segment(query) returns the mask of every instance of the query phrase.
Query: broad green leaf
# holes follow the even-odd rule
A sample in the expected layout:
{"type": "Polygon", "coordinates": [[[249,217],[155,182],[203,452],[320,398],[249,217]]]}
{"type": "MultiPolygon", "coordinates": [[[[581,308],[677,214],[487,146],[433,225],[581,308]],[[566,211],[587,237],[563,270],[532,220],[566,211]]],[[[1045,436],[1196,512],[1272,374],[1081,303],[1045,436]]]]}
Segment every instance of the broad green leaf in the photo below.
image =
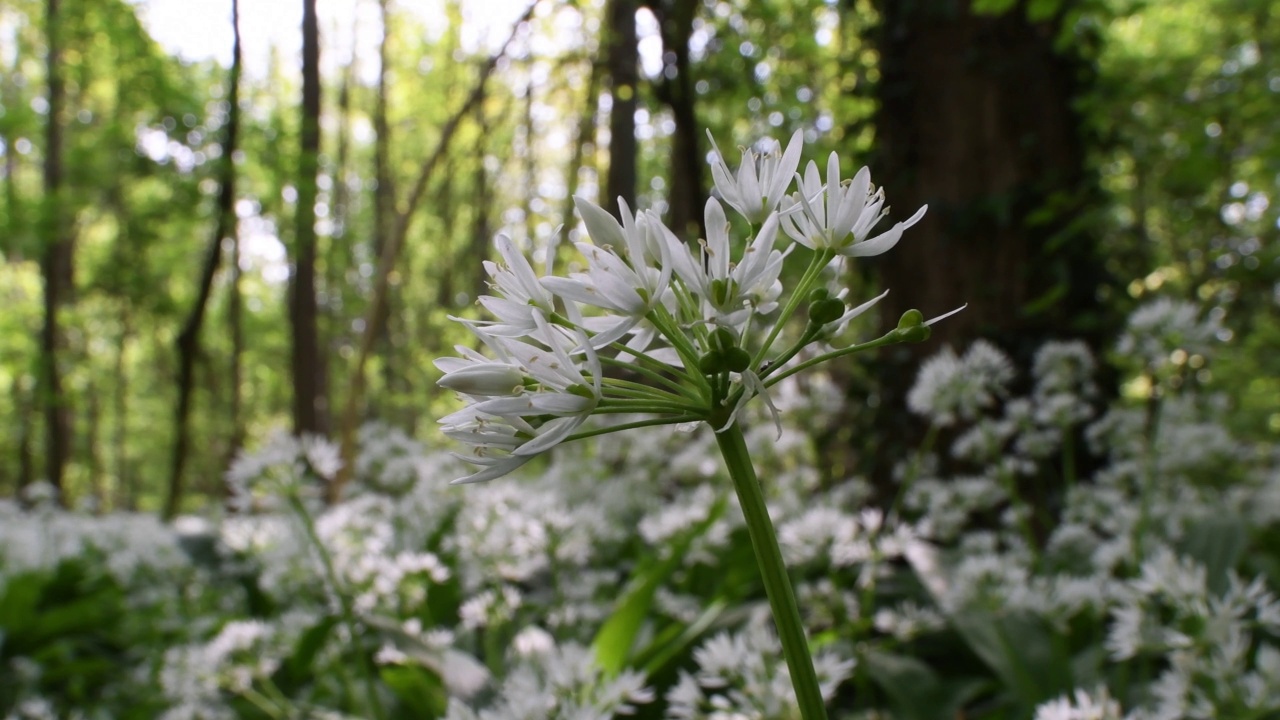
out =
{"type": "Polygon", "coordinates": [[[443,716],[446,711],[448,703],[448,692],[442,679],[438,674],[425,667],[410,665],[388,665],[380,669],[380,676],[383,681],[410,712],[404,716],[428,720],[443,716]]]}
{"type": "Polygon", "coordinates": [[[1235,568],[1242,557],[1247,544],[1246,528],[1240,519],[1231,517],[1206,518],[1190,526],[1178,544],[1178,551],[1205,565],[1209,587],[1212,592],[1219,595],[1227,591],[1229,571],[1235,568]]]}
{"type": "Polygon", "coordinates": [[[592,643],[597,663],[608,674],[616,674],[627,665],[637,638],[650,610],[656,591],[679,566],[693,541],[704,534],[724,511],[725,502],[722,496],[712,507],[704,520],[683,534],[670,544],[667,556],[660,561],[651,559],[638,568],[614,611],[603,623],[592,643]]]}
{"type": "Polygon", "coordinates": [[[286,693],[294,691],[315,675],[312,667],[317,656],[327,642],[332,631],[339,621],[338,616],[326,616],[303,633],[299,638],[292,653],[275,673],[274,682],[286,693]]]}
{"type": "Polygon", "coordinates": [[[1020,709],[1029,711],[1039,704],[1073,688],[1072,661],[1064,646],[1042,619],[1023,613],[995,613],[978,609],[969,609],[953,615],[951,622],[970,648],[995,674],[1020,709]]]}

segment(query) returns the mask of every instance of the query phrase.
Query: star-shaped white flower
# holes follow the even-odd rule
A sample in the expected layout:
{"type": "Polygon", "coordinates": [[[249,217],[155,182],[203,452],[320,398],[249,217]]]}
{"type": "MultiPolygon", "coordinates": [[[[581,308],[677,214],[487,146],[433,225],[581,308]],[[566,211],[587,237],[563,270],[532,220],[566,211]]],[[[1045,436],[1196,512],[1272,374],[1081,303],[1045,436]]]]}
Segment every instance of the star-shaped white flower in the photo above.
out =
{"type": "Polygon", "coordinates": [[[492,321],[473,321],[450,317],[495,337],[519,337],[533,332],[536,327],[531,311],[536,307],[549,316],[554,312],[554,296],[542,286],[528,261],[506,234],[500,234],[494,240],[502,260],[501,264],[485,260],[483,265],[491,280],[491,287],[497,292],[497,296],[481,296],[477,301],[497,318],[492,321]]]}
{"type": "MultiPolygon", "coordinates": [[[[458,483],[480,482],[502,476],[563,441],[591,415],[601,399],[602,375],[599,359],[581,327],[567,332],[548,323],[542,311],[535,307],[530,313],[537,329],[526,338],[510,339],[496,338],[495,343],[526,378],[533,380],[537,389],[521,391],[484,398],[472,396],[473,404],[440,420],[444,434],[473,446],[470,454],[457,454],[461,459],[484,466],[481,470],[453,482],[458,483]],[[569,353],[580,348],[585,358],[586,371],[569,353]]],[[[494,367],[485,370],[499,372],[494,367]]]]}
{"type": "Polygon", "coordinates": [[[796,130],[783,153],[777,142],[769,137],[761,142],[767,147],[762,153],[748,148],[742,148],[742,159],[736,178],[730,171],[709,130],[707,134],[715,152],[710,164],[715,187],[724,201],[740,213],[753,225],[759,225],[777,208],[786,194],[798,165],[803,145],[803,130],[796,130]]]}
{"type": "Polygon", "coordinates": [[[597,333],[590,341],[598,348],[620,339],[634,329],[648,313],[664,300],[672,272],[661,221],[656,214],[648,211],[635,218],[626,203],[619,199],[621,224],[605,210],[584,198],[574,198],[593,243],[574,243],[588,263],[586,272],[574,273],[567,278],[547,277],[542,279],[543,288],[567,300],[602,309],[611,314],[606,320],[595,319],[589,324],[597,333]],[[619,247],[625,252],[625,259],[616,252],[619,247]]]}
{"type": "Polygon", "coordinates": [[[927,205],[923,206],[908,220],[897,223],[887,231],[873,238],[868,237],[873,228],[887,213],[883,189],[873,190],[868,167],[862,167],[848,184],[841,182],[838,156],[833,152],[828,159],[826,184],[822,182],[817,165],[810,162],[803,177],[797,176],[799,191],[792,196],[793,207],[799,211],[783,215],[783,229],[794,240],[814,250],[830,249],[845,257],[862,257],[878,255],[892,248],[900,239],[903,231],[917,223],[927,211],[927,205]]]}
{"type": "Polygon", "coordinates": [[[779,222],[777,213],[770,213],[737,262],[732,261],[730,255],[729,223],[722,207],[715,198],[709,198],[705,206],[704,217],[708,237],[702,244],[701,256],[696,258],[690,248],[673,237],[668,239],[670,256],[677,275],[687,288],[703,300],[705,321],[740,330],[752,313],[767,314],[775,308],[782,289],[779,276],[786,253],[773,249],[776,240],[779,222]]]}

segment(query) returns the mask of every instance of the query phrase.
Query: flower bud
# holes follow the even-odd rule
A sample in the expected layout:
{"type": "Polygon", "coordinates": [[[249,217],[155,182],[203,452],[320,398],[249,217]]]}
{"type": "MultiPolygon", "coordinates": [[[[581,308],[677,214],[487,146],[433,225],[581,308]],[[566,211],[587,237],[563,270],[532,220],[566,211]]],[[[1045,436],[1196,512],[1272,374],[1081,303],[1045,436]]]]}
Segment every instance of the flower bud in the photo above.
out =
{"type": "Polygon", "coordinates": [[[513,395],[522,385],[525,375],[516,367],[503,363],[479,363],[460,368],[444,375],[438,382],[441,387],[470,395],[485,396],[502,396],[513,395]]]}
{"type": "Polygon", "coordinates": [[[711,346],[719,350],[726,350],[738,347],[738,339],[736,334],[731,328],[720,326],[715,329],[711,336],[711,346]]]}
{"type": "Polygon", "coordinates": [[[897,326],[897,330],[907,330],[919,326],[923,326],[924,322],[923,314],[918,309],[910,309],[902,315],[897,326]]]}
{"type": "Polygon", "coordinates": [[[809,321],[815,325],[822,326],[837,320],[844,314],[845,308],[843,301],[837,298],[826,298],[809,305],[809,321]]]}
{"type": "Polygon", "coordinates": [[[896,331],[901,342],[913,343],[922,342],[928,339],[931,335],[931,328],[924,324],[904,329],[900,329],[896,331]]]}
{"type": "Polygon", "coordinates": [[[746,370],[750,366],[751,358],[750,353],[739,347],[734,347],[725,351],[723,355],[725,368],[730,371],[740,373],[746,370]]]}
{"type": "Polygon", "coordinates": [[[701,373],[705,375],[714,375],[724,371],[726,368],[724,353],[720,350],[714,349],[700,357],[698,364],[698,368],[701,373]]]}
{"type": "Polygon", "coordinates": [[[815,287],[809,292],[807,300],[810,305],[812,305],[827,299],[830,295],[829,291],[824,287],[818,286],[820,287],[815,287]]]}

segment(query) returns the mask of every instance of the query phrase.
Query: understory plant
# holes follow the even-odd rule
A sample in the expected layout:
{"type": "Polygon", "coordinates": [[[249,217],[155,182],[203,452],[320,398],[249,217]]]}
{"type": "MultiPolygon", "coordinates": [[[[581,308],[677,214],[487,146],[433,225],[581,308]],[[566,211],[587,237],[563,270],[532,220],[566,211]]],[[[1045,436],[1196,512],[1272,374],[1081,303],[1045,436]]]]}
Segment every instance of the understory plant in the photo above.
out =
{"type": "MultiPolygon", "coordinates": [[[[98,517],[58,509],[34,491],[26,509],[0,502],[0,718],[371,718],[370,690],[384,718],[631,718],[642,720],[800,717],[747,532],[712,429],[641,428],[611,436],[608,443],[570,443],[500,482],[448,487],[469,470],[439,444],[423,444],[388,426],[364,428],[345,501],[329,507],[320,502],[335,470],[336,449],[324,441],[275,435],[235,463],[229,478],[240,501],[224,518],[168,526],[136,514],[98,517]]],[[[1275,447],[1243,442],[1226,429],[1231,406],[1212,392],[1220,340],[1200,313],[1163,302],[1144,307],[1114,348],[1125,349],[1126,393],[1109,401],[1098,390],[1100,358],[1070,339],[1048,344],[1024,367],[992,345],[945,349],[921,371],[910,405],[939,428],[931,445],[901,460],[904,497],[896,507],[876,507],[868,483],[857,477],[828,477],[808,429],[839,416],[838,393],[823,372],[801,373],[771,387],[782,435],[763,403],[747,406],[740,419],[793,582],[829,714],[840,719],[1031,718],[1038,720],[1272,717],[1280,710],[1276,588],[1280,587],[1280,460],[1275,447]],[[1074,467],[1056,451],[1069,443],[1080,452],[1074,467]]]]}
{"type": "Polygon", "coordinates": [[[717,194],[740,216],[736,230],[717,197],[705,205],[706,239],[679,239],[651,209],[634,214],[620,197],[615,215],[583,198],[574,198],[589,239],[575,243],[586,265],[563,276],[553,274],[553,253],[541,278],[508,236],[496,239],[501,262],[485,262],[494,294],[478,300],[493,319],[463,320],[490,352],[484,354],[459,346],[460,357],[438,360],[441,386],[456,391],[467,406],[441,420],[444,434],[470,446],[462,458],[480,468],[455,482],[474,483],[501,477],[562,442],[642,427],[704,423],[713,430],[746,523],[803,719],[826,718],[825,705],[794,593],[742,428],[747,403],[758,396],[771,411],[780,435],[782,427],[769,392],[779,382],[825,362],[884,345],[928,339],[930,329],[919,311],[906,312],[897,328],[878,339],[856,345],[844,337],[848,322],[872,307],[883,295],[855,305],[846,300],[847,291],[829,289],[846,259],[877,255],[892,249],[927,208],[875,235],[875,228],[888,213],[883,190],[873,186],[867,167],[842,181],[838,154],[828,156],[825,179],[813,162],[798,176],[804,131],[795,132],[785,150],[768,138],[745,149],[737,174],[731,172],[717,148],[711,165],[717,194]],[[811,254],[800,282],[788,291],[780,280],[784,259],[799,247],[811,254]],[[621,415],[640,418],[586,429],[591,417],[621,415]],[[794,333],[789,321],[803,308],[806,316],[794,333]]]}

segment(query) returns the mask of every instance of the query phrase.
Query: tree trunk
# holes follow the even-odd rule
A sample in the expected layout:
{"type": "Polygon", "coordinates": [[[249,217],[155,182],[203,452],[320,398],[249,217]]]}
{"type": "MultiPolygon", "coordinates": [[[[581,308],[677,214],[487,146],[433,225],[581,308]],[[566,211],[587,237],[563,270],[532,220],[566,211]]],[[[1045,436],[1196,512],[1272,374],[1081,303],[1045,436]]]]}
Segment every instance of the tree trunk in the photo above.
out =
{"type": "Polygon", "coordinates": [[[46,10],[48,103],[43,185],[44,193],[44,247],[41,256],[41,268],[44,285],[44,321],[41,334],[41,381],[40,399],[45,411],[46,433],[45,460],[45,477],[62,495],[65,468],[72,448],[71,404],[63,391],[59,363],[63,342],[59,316],[60,307],[69,302],[73,287],[72,260],[73,248],[63,210],[62,158],[64,90],[61,63],[59,0],[47,0],[46,10]]]}
{"type": "MultiPolygon", "coordinates": [[[[379,47],[379,70],[373,120],[375,132],[374,160],[375,182],[373,201],[373,257],[379,257],[393,230],[396,192],[390,166],[390,143],[391,135],[388,116],[388,82],[390,66],[389,52],[391,37],[390,0],[378,0],[383,34],[379,47]]],[[[396,383],[396,362],[393,338],[395,329],[392,325],[395,320],[394,308],[397,300],[396,285],[392,284],[388,289],[387,297],[376,320],[376,354],[379,359],[384,394],[386,402],[383,409],[389,411],[394,405],[393,389],[396,383]]]]}
{"type": "Polygon", "coordinates": [[[609,115],[610,138],[609,145],[609,163],[606,181],[605,197],[601,198],[601,206],[617,216],[620,196],[634,212],[636,204],[637,148],[635,118],[638,103],[639,59],[636,20],[638,0],[610,0],[608,12],[608,25],[605,31],[605,54],[610,82],[611,107],[609,115]]]}
{"type": "Polygon", "coordinates": [[[214,231],[206,251],[195,303],[178,336],[176,343],[178,354],[178,400],[175,413],[175,437],[167,495],[163,511],[164,519],[172,519],[179,511],[184,489],[183,475],[189,452],[189,421],[195,393],[194,370],[200,351],[200,336],[214,279],[221,264],[224,239],[237,237],[237,224],[235,210],[235,164],[239,119],[239,79],[241,71],[241,46],[238,19],[238,0],[232,0],[233,54],[228,83],[228,114],[221,151],[222,162],[214,231]]]}
{"type": "Polygon", "coordinates": [[[653,9],[659,21],[664,51],[664,72],[658,91],[660,99],[671,108],[675,127],[671,142],[670,175],[671,181],[668,193],[668,226],[683,239],[705,238],[704,211],[707,193],[703,180],[707,158],[700,146],[704,131],[696,116],[696,95],[689,48],[699,3],[676,0],[661,0],[654,3],[653,9]]]}
{"type": "Polygon", "coordinates": [[[127,301],[122,306],[120,316],[120,334],[115,359],[115,381],[113,385],[113,408],[114,426],[113,449],[114,471],[116,482],[116,496],[113,504],[115,508],[130,511],[136,510],[137,494],[136,482],[128,457],[128,403],[129,379],[126,372],[126,355],[132,333],[132,324],[130,316],[130,308],[127,301]]]}
{"type": "Polygon", "coordinates": [[[1025,368],[1035,348],[1050,337],[1082,336],[1098,348],[1108,323],[1097,294],[1105,275],[1095,255],[1097,241],[1080,220],[1098,192],[1095,180],[1086,171],[1081,121],[1073,107],[1089,70],[1074,45],[1058,46],[1062,17],[1030,23],[1023,3],[999,16],[971,13],[968,0],[934,0],[906,3],[880,0],[877,138],[873,179],[882,183],[895,211],[885,224],[903,219],[927,202],[930,209],[922,221],[907,232],[900,246],[872,261],[889,296],[879,305],[884,330],[894,327],[903,311],[918,307],[928,318],[968,303],[967,310],[933,327],[933,339],[926,343],[893,347],[878,357],[877,438],[888,438],[894,446],[880,445],[875,475],[888,483],[893,460],[920,435],[920,424],[905,413],[905,398],[921,359],[948,344],[959,350],[980,336],[996,342],[1025,368]]]}
{"type": "Polygon", "coordinates": [[[596,134],[596,113],[591,101],[596,98],[602,72],[601,63],[593,62],[588,78],[582,112],[575,122],[571,157],[565,170],[568,188],[560,214],[562,226],[559,235],[553,239],[548,258],[549,267],[554,266],[554,256],[559,245],[567,240],[569,231],[574,225],[574,196],[578,193],[580,175],[586,159],[585,146],[594,139],[596,134]]]}
{"type": "Polygon", "coordinates": [[[319,162],[321,95],[319,59],[320,48],[316,0],[303,0],[302,92],[299,157],[296,187],[294,272],[291,279],[289,296],[292,337],[291,367],[294,387],[293,416],[295,434],[328,435],[326,364],[319,337],[316,277],[317,237],[315,228],[319,162]]]}
{"type": "Polygon", "coordinates": [[[537,6],[534,2],[517,21],[506,41],[496,54],[490,57],[482,68],[474,88],[460,109],[453,114],[441,129],[440,137],[432,154],[424,160],[403,208],[396,213],[394,228],[379,257],[374,279],[373,295],[365,318],[365,323],[341,418],[342,441],[341,446],[342,465],[337,478],[329,486],[328,501],[335,504],[340,498],[344,485],[350,478],[354,463],[356,432],[366,384],[366,369],[377,333],[377,320],[385,306],[391,274],[410,229],[413,217],[439,164],[447,151],[462,120],[477,107],[484,96],[485,85],[499,62],[506,54],[518,31],[530,18],[537,6]]]}

